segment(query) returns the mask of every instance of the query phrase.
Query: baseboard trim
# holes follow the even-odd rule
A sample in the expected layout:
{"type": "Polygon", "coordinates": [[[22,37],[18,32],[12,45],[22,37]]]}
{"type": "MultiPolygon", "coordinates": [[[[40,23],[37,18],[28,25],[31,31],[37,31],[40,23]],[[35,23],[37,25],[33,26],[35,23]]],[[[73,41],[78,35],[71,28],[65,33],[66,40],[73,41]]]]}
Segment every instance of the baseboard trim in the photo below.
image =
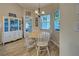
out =
{"type": "Polygon", "coordinates": [[[20,38],[9,42],[5,42],[4,44],[8,44],[9,43],[15,42],[22,39],[23,38],[20,38]]]}

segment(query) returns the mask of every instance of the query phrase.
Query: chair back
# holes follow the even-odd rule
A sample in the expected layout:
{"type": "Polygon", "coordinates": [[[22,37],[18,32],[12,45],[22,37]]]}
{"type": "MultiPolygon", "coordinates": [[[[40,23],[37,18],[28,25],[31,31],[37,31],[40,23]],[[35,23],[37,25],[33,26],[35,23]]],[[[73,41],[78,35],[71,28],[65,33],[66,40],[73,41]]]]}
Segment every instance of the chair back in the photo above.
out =
{"type": "Polygon", "coordinates": [[[44,31],[40,33],[38,37],[38,41],[44,42],[48,42],[50,39],[50,34],[51,33],[47,32],[44,31]]]}

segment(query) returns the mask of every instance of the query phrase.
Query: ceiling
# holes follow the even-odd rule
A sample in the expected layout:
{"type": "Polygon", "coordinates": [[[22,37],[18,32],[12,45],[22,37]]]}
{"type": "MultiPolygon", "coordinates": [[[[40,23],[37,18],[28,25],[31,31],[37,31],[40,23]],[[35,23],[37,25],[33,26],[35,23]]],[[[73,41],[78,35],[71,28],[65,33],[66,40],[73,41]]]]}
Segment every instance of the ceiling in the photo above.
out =
{"type": "Polygon", "coordinates": [[[39,8],[39,6],[40,4],[40,7],[43,7],[49,4],[50,3],[39,3],[41,4],[37,3],[21,3],[17,4],[24,8],[33,8],[31,9],[35,8],[39,8]]]}

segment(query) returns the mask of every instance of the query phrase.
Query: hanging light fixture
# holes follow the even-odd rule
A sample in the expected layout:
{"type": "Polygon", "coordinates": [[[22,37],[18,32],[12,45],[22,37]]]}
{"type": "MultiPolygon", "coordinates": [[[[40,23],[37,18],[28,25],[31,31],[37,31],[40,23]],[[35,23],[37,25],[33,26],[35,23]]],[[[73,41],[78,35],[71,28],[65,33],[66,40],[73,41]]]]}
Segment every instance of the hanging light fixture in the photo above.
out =
{"type": "Polygon", "coordinates": [[[38,14],[38,10],[35,10],[35,13],[38,14]]]}
{"type": "Polygon", "coordinates": [[[40,6],[40,2],[39,4],[39,6],[38,10],[35,10],[35,13],[40,17],[41,14],[45,14],[45,11],[41,11],[40,8],[41,10],[40,6]]]}

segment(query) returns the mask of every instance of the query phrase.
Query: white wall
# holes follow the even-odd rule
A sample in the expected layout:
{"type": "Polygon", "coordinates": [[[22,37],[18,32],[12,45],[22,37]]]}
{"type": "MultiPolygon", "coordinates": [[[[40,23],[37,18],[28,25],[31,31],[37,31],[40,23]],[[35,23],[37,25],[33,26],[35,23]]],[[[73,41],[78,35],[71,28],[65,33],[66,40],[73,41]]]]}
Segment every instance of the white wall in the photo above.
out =
{"type": "MultiPolygon", "coordinates": [[[[60,4],[61,14],[61,24],[60,22],[61,26],[60,39],[60,55],[69,56],[73,56],[74,54],[74,56],[78,55],[79,57],[79,32],[74,31],[74,23],[79,20],[79,14],[77,18],[76,16],[76,7],[75,9],[76,4],[60,4]]],[[[79,9],[79,7],[77,8],[79,9]]],[[[79,12],[79,10],[77,11],[79,12]]],[[[79,5],[78,4],[78,6],[79,6],[79,5]]]]}
{"type": "Polygon", "coordinates": [[[8,16],[9,11],[10,13],[14,13],[18,16],[16,17],[22,17],[22,13],[23,15],[22,10],[22,9],[18,4],[14,3],[0,3],[0,16],[8,16]]]}

